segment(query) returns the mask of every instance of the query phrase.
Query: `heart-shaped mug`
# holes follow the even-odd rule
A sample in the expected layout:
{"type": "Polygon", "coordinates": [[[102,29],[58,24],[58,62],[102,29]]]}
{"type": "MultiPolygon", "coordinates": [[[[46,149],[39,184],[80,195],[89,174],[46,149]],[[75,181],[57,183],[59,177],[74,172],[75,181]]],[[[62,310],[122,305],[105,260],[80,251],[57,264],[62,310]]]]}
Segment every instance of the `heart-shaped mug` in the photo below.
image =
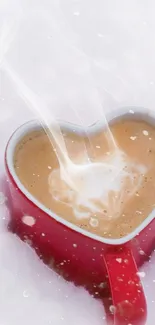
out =
{"type": "MultiPolygon", "coordinates": [[[[57,215],[44,206],[25,189],[16,174],[13,161],[14,153],[16,146],[23,136],[30,132],[42,128],[41,124],[37,120],[28,122],[17,129],[9,140],[6,150],[5,157],[5,161],[11,195],[11,206],[12,210],[11,229],[17,233],[21,238],[31,244],[36,250],[39,255],[43,257],[45,262],[56,269],[60,273],[68,280],[72,280],[79,285],[85,285],[97,296],[105,296],[111,294],[111,298],[108,299],[112,322],[116,325],[128,325],[126,324],[138,325],[145,324],[147,309],[145,297],[138,273],[138,267],[145,261],[145,256],[150,255],[153,247],[155,236],[155,210],[130,234],[120,239],[109,239],[101,237],[80,228],[57,215]],[[139,254],[140,250],[145,252],[145,254],[139,254]]],[[[123,117],[128,118],[134,110],[134,118],[150,122],[155,126],[155,113],[141,108],[125,108],[106,116],[109,122],[123,117]]],[[[61,123],[62,127],[66,130],[72,131],[73,128],[78,134],[83,132],[82,128],[68,123],[61,123]]],[[[94,133],[105,126],[102,121],[88,127],[87,132],[94,133]]]]}

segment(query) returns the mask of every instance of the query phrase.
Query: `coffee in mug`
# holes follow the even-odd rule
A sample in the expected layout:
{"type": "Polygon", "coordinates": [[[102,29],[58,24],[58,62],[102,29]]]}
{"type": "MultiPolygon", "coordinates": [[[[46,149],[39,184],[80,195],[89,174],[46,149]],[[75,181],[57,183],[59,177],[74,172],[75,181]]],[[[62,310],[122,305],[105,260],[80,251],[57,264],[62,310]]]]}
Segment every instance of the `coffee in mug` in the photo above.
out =
{"type": "Polygon", "coordinates": [[[99,130],[95,133],[86,134],[67,131],[62,131],[68,153],[71,160],[76,164],[82,164],[89,159],[91,163],[101,161],[105,163],[105,172],[101,175],[99,184],[95,183],[95,188],[93,185],[93,178],[96,175],[90,175],[86,181],[88,182],[87,191],[82,188],[77,191],[69,186],[63,177],[56,154],[56,148],[54,148],[45,130],[41,128],[26,135],[21,139],[16,148],[14,156],[14,165],[17,176],[26,189],[40,202],[47,208],[68,221],[94,234],[107,238],[120,238],[125,236],[133,231],[138,227],[155,207],[154,192],[155,194],[155,128],[145,121],[123,118],[112,123],[109,127],[115,141],[116,147],[111,149],[108,140],[108,133],[106,129],[99,130]]]}

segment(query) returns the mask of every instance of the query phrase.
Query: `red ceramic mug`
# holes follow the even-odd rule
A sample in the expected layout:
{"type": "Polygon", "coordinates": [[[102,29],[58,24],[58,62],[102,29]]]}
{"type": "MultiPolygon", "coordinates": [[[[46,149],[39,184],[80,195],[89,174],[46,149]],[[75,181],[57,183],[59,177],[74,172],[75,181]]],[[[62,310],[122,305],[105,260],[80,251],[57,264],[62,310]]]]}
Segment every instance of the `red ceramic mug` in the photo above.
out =
{"type": "MultiPolygon", "coordinates": [[[[37,121],[32,121],[25,124],[16,130],[9,141],[6,149],[5,160],[11,195],[12,216],[11,225],[12,229],[24,240],[28,242],[35,248],[39,255],[43,257],[46,263],[52,266],[68,280],[72,280],[79,285],[87,285],[92,292],[92,289],[96,296],[100,295],[104,296],[111,291],[110,310],[113,314],[112,321],[114,325],[144,325],[146,320],[147,310],[145,297],[138,273],[138,268],[152,251],[155,237],[155,210],[150,214],[138,228],[128,235],[120,239],[107,239],[88,232],[70,223],[46,208],[25,189],[16,175],[14,168],[13,159],[15,148],[20,139],[26,134],[42,127],[37,121]]],[[[140,108],[135,110],[134,117],[139,119],[148,120],[155,125],[155,117],[152,112],[147,111],[142,114],[140,108]]],[[[107,119],[112,120],[121,116],[129,117],[133,112],[129,109],[125,109],[125,112],[117,113],[107,119]]],[[[77,133],[82,132],[82,129],[67,123],[62,127],[71,131],[73,128],[77,133]]],[[[88,128],[87,132],[96,132],[99,128],[103,127],[103,123],[98,123],[88,128]]]]}

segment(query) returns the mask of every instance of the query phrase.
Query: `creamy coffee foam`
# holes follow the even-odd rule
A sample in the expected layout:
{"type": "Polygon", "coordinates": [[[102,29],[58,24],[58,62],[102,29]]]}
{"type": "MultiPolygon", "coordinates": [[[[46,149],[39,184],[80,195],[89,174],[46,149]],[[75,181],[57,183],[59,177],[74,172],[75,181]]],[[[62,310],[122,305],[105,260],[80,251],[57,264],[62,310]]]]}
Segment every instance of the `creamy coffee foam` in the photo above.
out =
{"type": "Polygon", "coordinates": [[[99,165],[93,173],[90,169],[90,172],[87,166],[85,166],[85,173],[81,181],[77,185],[77,190],[71,188],[66,179],[64,179],[61,169],[56,169],[52,171],[49,177],[49,190],[54,199],[58,201],[65,202],[72,207],[75,217],[79,219],[90,218],[92,214],[102,213],[105,208],[108,214],[103,216],[103,218],[113,219],[119,217],[117,211],[122,212],[124,205],[131,196],[134,195],[141,185],[142,181],[142,174],[146,173],[147,169],[144,165],[136,164],[129,159],[126,154],[119,150],[115,150],[115,152],[107,156],[102,159],[102,165],[99,165]],[[122,200],[124,204],[121,204],[122,200]]]}
{"type": "Polygon", "coordinates": [[[14,155],[14,164],[16,173],[22,183],[28,191],[44,205],[58,215],[70,222],[88,231],[107,238],[121,238],[137,228],[155,207],[155,198],[154,200],[155,186],[155,127],[143,121],[125,120],[121,120],[110,126],[111,133],[118,147],[110,149],[106,131],[102,130],[95,134],[90,135],[89,139],[84,135],[77,135],[76,132],[63,132],[64,141],[70,158],[77,166],[82,165],[86,172],[82,174],[82,178],[78,177],[74,173],[74,180],[78,181],[75,187],[65,177],[61,164],[59,164],[57,156],[46,133],[42,130],[34,131],[24,137],[17,146],[14,155]],[[93,174],[91,165],[94,163],[102,162],[98,167],[93,174]],[[91,164],[88,164],[88,156],[90,159],[91,164]]]}

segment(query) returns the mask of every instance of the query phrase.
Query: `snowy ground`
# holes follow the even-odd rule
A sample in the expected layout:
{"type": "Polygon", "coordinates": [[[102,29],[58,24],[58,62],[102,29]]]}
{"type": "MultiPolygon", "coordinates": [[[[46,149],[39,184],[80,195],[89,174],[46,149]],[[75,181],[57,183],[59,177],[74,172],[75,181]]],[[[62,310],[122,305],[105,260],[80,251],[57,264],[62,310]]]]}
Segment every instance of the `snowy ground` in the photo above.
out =
{"type": "MultiPolygon", "coordinates": [[[[100,103],[107,111],[123,105],[136,105],[155,108],[155,79],[154,32],[155,26],[154,15],[155,9],[153,1],[131,1],[117,0],[117,6],[115,0],[102,1],[85,0],[60,0],[46,1],[32,0],[15,1],[0,0],[0,65],[2,61],[0,88],[0,174],[4,174],[3,156],[7,139],[18,125],[34,116],[33,111],[38,103],[32,94],[37,93],[48,108],[52,106],[52,115],[79,123],[91,122],[101,116],[100,103]],[[85,111],[80,114],[80,109],[85,111]],[[91,107],[95,105],[95,110],[91,107]]],[[[105,325],[104,309],[101,303],[95,300],[83,289],[67,283],[42,264],[31,249],[6,230],[9,214],[0,194],[0,325],[16,325],[20,324],[39,325],[69,325],[73,324],[82,325],[90,324],[99,325],[105,325]]],[[[143,268],[145,275],[143,279],[148,302],[148,318],[147,325],[152,325],[155,314],[155,253],[151,259],[143,268]]],[[[42,114],[41,105],[37,105],[42,114]]],[[[0,193],[4,189],[0,187],[0,193]]]]}

